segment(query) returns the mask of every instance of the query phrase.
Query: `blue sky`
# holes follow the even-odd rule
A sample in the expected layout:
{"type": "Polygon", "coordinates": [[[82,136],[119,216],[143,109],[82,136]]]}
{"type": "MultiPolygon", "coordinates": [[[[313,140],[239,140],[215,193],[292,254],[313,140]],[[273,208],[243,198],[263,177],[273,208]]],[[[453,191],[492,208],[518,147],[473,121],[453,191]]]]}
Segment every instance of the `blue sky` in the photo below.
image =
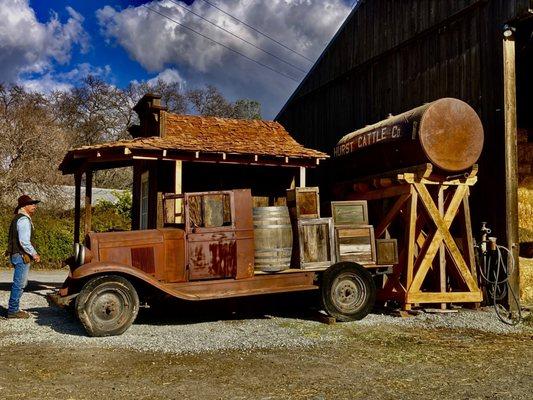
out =
{"type": "Polygon", "coordinates": [[[291,48],[292,52],[249,28],[202,0],[161,0],[153,1],[133,0],[0,0],[0,82],[21,84],[31,90],[48,91],[73,87],[90,73],[122,88],[133,81],[147,81],[158,78],[169,81],[179,81],[185,90],[209,84],[217,86],[229,99],[246,98],[256,99],[262,103],[264,118],[273,118],[296,87],[313,63],[296,53],[315,61],[349,13],[352,0],[214,0],[208,1],[291,48]],[[254,46],[222,31],[197,16],[202,16],[254,44],[254,46]],[[225,45],[225,48],[174,23],[179,22],[225,45]],[[235,51],[266,65],[279,72],[274,72],[240,56],[235,51]]]}

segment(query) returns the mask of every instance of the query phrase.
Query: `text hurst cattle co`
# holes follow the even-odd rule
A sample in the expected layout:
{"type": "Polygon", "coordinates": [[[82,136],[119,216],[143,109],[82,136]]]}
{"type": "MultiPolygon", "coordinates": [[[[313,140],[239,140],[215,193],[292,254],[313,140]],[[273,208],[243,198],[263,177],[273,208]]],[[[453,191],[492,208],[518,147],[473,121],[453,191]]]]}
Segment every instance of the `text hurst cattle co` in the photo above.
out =
{"type": "MultiPolygon", "coordinates": [[[[345,139],[343,143],[337,145],[334,149],[334,156],[336,157],[345,155],[353,152],[361,148],[378,143],[382,141],[398,139],[402,136],[402,125],[394,125],[390,126],[380,127],[365,133],[361,133],[345,139]]],[[[413,133],[415,133],[416,129],[413,129],[413,133]]]]}

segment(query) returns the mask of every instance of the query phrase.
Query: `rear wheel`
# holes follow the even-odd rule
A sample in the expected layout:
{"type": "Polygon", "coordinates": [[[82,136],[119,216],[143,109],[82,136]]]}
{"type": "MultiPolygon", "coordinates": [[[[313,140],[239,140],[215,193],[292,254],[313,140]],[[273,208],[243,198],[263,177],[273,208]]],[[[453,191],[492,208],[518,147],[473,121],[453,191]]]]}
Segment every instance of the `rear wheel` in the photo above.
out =
{"type": "Polygon", "coordinates": [[[323,275],[321,289],[323,307],[330,315],[341,321],[348,321],[359,320],[365,317],[372,309],[375,302],[376,292],[376,288],[371,274],[363,267],[354,263],[345,263],[336,264],[327,269],[323,275]]]}
{"type": "Polygon", "coordinates": [[[139,299],[136,291],[132,284],[126,279],[120,276],[109,275],[96,277],[87,282],[83,287],[76,299],[76,314],[84,326],[87,332],[91,336],[105,336],[120,335],[128,329],[136,318],[139,308],[139,299]]]}

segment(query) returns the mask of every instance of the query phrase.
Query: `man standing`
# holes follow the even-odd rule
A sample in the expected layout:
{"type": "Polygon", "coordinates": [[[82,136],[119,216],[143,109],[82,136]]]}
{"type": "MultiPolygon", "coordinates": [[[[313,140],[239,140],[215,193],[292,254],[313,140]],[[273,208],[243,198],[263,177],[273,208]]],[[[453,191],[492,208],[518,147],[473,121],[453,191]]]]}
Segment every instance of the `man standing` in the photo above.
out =
{"type": "Polygon", "coordinates": [[[14,269],[13,282],[8,307],[8,318],[30,318],[30,313],[20,310],[19,306],[20,300],[27,283],[30,261],[40,262],[40,257],[33,246],[31,240],[33,225],[31,217],[37,208],[36,204],[40,202],[39,200],[33,200],[29,195],[23,195],[18,198],[18,205],[15,211],[15,216],[12,220],[9,233],[7,254],[14,269]]]}

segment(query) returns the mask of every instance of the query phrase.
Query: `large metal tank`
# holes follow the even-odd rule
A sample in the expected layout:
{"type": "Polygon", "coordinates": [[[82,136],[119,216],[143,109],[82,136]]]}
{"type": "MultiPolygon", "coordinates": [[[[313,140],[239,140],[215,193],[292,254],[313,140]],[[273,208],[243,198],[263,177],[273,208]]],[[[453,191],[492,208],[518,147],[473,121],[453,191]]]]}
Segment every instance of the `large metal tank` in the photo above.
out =
{"type": "Polygon", "coordinates": [[[466,170],[477,161],[482,151],[484,135],[481,121],[474,109],[464,102],[454,98],[443,98],[360,129],[346,135],[335,145],[333,163],[341,166],[340,170],[349,175],[354,176],[366,175],[413,166],[430,162],[434,167],[447,173],[454,173],[466,170]]]}

